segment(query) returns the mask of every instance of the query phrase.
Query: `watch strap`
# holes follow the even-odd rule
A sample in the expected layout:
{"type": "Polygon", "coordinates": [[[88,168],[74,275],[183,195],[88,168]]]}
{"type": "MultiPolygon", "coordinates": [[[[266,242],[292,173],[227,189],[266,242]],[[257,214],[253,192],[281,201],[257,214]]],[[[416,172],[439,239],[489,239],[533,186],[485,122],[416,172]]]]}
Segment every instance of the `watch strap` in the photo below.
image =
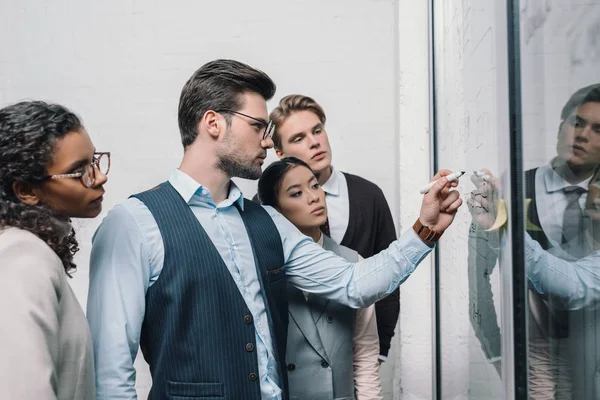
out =
{"type": "Polygon", "coordinates": [[[421,223],[420,219],[417,219],[413,226],[413,229],[418,236],[424,241],[429,242],[437,242],[442,235],[434,230],[426,226],[421,223]]]}

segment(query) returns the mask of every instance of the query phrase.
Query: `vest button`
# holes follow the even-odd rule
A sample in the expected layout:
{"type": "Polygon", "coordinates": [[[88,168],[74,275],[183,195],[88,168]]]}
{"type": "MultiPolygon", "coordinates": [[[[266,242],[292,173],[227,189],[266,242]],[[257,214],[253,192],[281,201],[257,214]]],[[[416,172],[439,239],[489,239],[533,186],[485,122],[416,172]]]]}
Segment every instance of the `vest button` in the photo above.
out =
{"type": "Polygon", "coordinates": [[[323,360],[321,363],[322,368],[327,368],[329,367],[329,363],[328,362],[323,360]]]}
{"type": "Polygon", "coordinates": [[[249,378],[251,381],[255,381],[257,379],[257,375],[255,373],[251,373],[249,374],[249,378]]]}
{"type": "Polygon", "coordinates": [[[331,316],[327,316],[326,319],[327,322],[329,323],[333,323],[333,317],[331,316]]]}
{"type": "Polygon", "coordinates": [[[252,352],[254,349],[254,347],[252,343],[247,343],[245,347],[248,352],[252,352]]]}
{"type": "Polygon", "coordinates": [[[250,324],[252,321],[252,317],[250,315],[246,315],[245,317],[244,315],[244,321],[246,324],[250,324]]]}
{"type": "Polygon", "coordinates": [[[295,370],[296,368],[295,364],[292,363],[287,365],[287,370],[291,372],[295,370]]]}

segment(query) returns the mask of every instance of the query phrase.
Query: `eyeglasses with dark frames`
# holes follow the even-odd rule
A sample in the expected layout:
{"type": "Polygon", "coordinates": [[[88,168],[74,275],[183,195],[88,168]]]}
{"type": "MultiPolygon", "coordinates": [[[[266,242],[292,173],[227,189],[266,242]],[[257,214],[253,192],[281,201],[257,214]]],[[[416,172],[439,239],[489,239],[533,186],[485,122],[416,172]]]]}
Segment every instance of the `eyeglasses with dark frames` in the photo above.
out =
{"type": "Polygon", "coordinates": [[[96,180],[96,168],[103,174],[106,175],[110,172],[110,152],[95,152],[93,160],[91,163],[86,165],[78,172],[66,174],[60,174],[50,175],[45,178],[50,179],[79,178],[83,186],[90,189],[94,184],[96,180]]]}
{"type": "Polygon", "coordinates": [[[225,112],[239,115],[250,119],[260,123],[264,127],[263,140],[273,136],[274,130],[274,124],[272,120],[266,121],[262,119],[253,117],[240,112],[228,109],[215,110],[220,113],[225,112]]]}

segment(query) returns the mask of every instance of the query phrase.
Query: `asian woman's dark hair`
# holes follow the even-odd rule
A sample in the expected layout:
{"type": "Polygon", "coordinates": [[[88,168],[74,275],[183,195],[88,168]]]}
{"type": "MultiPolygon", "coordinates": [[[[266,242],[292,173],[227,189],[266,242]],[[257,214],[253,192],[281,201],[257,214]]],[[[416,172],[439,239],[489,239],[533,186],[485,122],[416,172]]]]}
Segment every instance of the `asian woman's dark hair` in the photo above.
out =
{"type": "Polygon", "coordinates": [[[22,203],[13,192],[13,182],[20,181],[34,185],[41,184],[47,175],[47,168],[51,163],[56,143],[69,133],[83,129],[82,123],[76,115],[64,107],[56,104],[49,104],[39,101],[26,101],[0,109],[0,230],[6,227],[16,227],[31,232],[45,242],[60,258],[68,276],[76,267],[73,261],[73,256],[79,249],[69,217],[60,214],[41,204],[33,206],[22,203]]]}
{"type": "Polygon", "coordinates": [[[258,198],[261,204],[278,208],[278,194],[283,180],[288,171],[299,165],[308,168],[312,173],[312,169],[303,161],[295,157],[286,157],[269,165],[264,171],[261,176],[258,183],[258,198]]]}

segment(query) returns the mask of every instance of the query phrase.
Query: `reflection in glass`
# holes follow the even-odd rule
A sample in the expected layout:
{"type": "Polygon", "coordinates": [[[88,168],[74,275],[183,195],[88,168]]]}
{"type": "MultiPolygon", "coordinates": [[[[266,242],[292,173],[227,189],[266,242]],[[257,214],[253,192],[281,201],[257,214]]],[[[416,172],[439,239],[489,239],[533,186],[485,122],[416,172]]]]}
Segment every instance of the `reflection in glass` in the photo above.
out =
{"type": "Polygon", "coordinates": [[[479,2],[456,0],[434,0],[433,5],[434,23],[435,101],[437,165],[469,171],[469,179],[462,178],[459,189],[464,194],[467,206],[459,211],[452,230],[446,232],[439,246],[439,264],[442,398],[461,399],[500,399],[513,394],[508,378],[502,383],[501,376],[513,362],[510,350],[511,318],[514,307],[528,310],[528,390],[531,399],[600,399],[600,33],[600,1],[524,0],[515,3],[518,7],[520,48],[516,55],[520,63],[521,99],[508,99],[507,48],[505,1],[479,2]],[[508,200],[517,182],[510,182],[511,156],[505,145],[509,132],[507,102],[521,106],[516,111],[522,119],[522,133],[524,197],[511,205],[508,200]],[[525,210],[525,234],[523,243],[511,243],[509,218],[514,210],[525,210]],[[514,279],[526,279],[528,288],[526,304],[513,304],[510,282],[514,279]],[[513,256],[511,246],[524,246],[525,276],[512,277],[513,256]]]}
{"type": "Polygon", "coordinates": [[[434,1],[435,24],[437,151],[438,165],[451,165],[471,171],[470,180],[463,178],[460,187],[468,207],[460,211],[453,230],[447,234],[440,245],[440,264],[442,388],[443,398],[491,399],[504,397],[501,380],[502,369],[512,362],[510,353],[505,354],[502,322],[510,320],[511,310],[504,306],[512,294],[505,291],[504,283],[512,262],[511,245],[507,227],[511,210],[525,209],[525,277],[529,286],[527,298],[528,332],[529,396],[533,399],[600,399],[600,83],[600,2],[586,2],[550,0],[532,1],[522,0],[519,5],[521,50],[520,54],[522,93],[520,101],[523,130],[524,197],[521,208],[507,202],[512,184],[508,177],[510,156],[501,144],[508,133],[503,124],[504,80],[503,52],[500,43],[505,14],[497,2],[479,3],[476,8],[468,1],[434,1]]]}
{"type": "MultiPolygon", "coordinates": [[[[529,392],[532,399],[563,399],[596,397],[573,397],[574,364],[569,361],[573,355],[569,348],[569,342],[586,339],[582,320],[571,326],[571,320],[578,314],[572,313],[592,301],[589,293],[598,285],[594,280],[600,273],[588,270],[600,268],[600,259],[593,255],[600,249],[595,238],[596,204],[597,189],[587,192],[600,160],[600,135],[594,131],[594,125],[600,122],[600,85],[592,85],[576,91],[568,100],[561,111],[555,155],[548,164],[525,171],[526,249],[526,269],[531,288],[529,292],[529,392]]],[[[504,209],[503,200],[498,198],[498,183],[488,169],[473,176],[472,181],[476,187],[467,203],[473,217],[471,253],[476,262],[470,259],[470,278],[474,277],[476,296],[472,295],[479,307],[492,315],[489,304],[493,295],[489,289],[487,268],[494,268],[488,254],[498,253],[497,229],[504,225],[506,218],[501,215],[504,209]],[[488,263],[481,275],[480,270],[484,262],[488,263]]],[[[473,321],[474,325],[481,325],[478,337],[484,349],[498,351],[498,331],[491,317],[488,324],[481,324],[479,320],[473,321]]]]}
{"type": "Polygon", "coordinates": [[[597,237],[598,221],[595,217],[598,192],[595,188],[600,154],[600,48],[600,2],[568,0],[523,1],[521,5],[521,56],[523,135],[523,156],[525,167],[525,199],[527,218],[525,242],[525,267],[530,289],[528,293],[529,311],[529,386],[531,399],[600,399],[600,318],[598,303],[600,291],[600,256],[597,237]]]}
{"type": "MultiPolygon", "coordinates": [[[[468,173],[461,178],[458,190],[469,199],[474,186],[470,179],[482,180],[487,170],[506,176],[509,154],[503,150],[502,142],[505,134],[502,130],[508,120],[506,90],[507,77],[506,48],[506,12],[503,2],[477,2],[477,7],[464,0],[434,0],[435,115],[436,119],[437,165],[457,171],[464,170],[468,173]]],[[[439,246],[439,283],[440,303],[439,316],[441,355],[441,399],[505,399],[500,373],[502,361],[501,328],[500,278],[497,254],[484,242],[474,237],[473,224],[467,207],[461,207],[451,229],[445,232],[439,246]]],[[[496,203],[490,198],[480,200],[479,205],[491,212],[496,203]]],[[[487,235],[498,243],[500,231],[496,230],[487,235]]]]}
{"type": "Polygon", "coordinates": [[[575,92],[562,109],[555,157],[546,165],[526,172],[526,193],[528,204],[528,233],[525,244],[527,276],[531,285],[529,293],[530,315],[530,390],[532,398],[557,398],[591,399],[598,398],[600,387],[596,388],[597,359],[600,354],[597,350],[596,315],[600,273],[600,256],[597,236],[596,202],[597,190],[589,190],[600,161],[600,134],[594,131],[594,124],[600,124],[600,84],[583,87],[575,92]]]}

